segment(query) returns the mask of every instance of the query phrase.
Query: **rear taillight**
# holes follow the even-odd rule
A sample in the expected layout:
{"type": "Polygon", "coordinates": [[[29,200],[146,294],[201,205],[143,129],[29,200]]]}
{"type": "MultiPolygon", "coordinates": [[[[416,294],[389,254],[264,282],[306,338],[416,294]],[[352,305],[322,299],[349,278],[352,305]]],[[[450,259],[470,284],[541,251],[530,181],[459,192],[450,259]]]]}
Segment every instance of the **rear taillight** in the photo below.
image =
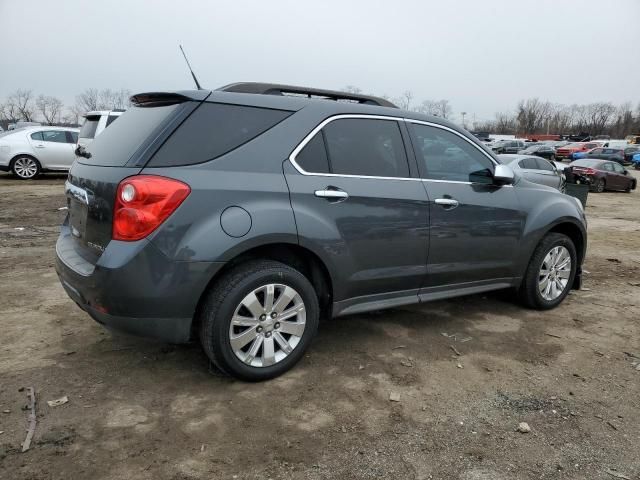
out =
{"type": "Polygon", "coordinates": [[[578,172],[579,173],[588,175],[592,175],[596,174],[596,170],[592,168],[586,168],[578,167],[574,167],[574,171],[578,172]]]}
{"type": "Polygon", "coordinates": [[[164,177],[149,175],[140,175],[127,178],[118,185],[114,209],[112,237],[114,240],[131,241],[140,240],[152,232],[170,216],[189,194],[191,190],[189,186],[182,182],[164,177]]]}

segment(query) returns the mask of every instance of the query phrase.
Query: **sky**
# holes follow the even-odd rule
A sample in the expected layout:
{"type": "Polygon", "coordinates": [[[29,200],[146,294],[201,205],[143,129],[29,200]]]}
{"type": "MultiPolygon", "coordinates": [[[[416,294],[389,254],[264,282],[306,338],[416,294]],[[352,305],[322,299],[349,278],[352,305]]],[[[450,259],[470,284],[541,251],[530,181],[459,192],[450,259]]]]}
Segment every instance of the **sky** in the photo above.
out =
{"type": "Polygon", "coordinates": [[[635,106],[640,100],[640,0],[377,0],[359,1],[253,0],[215,1],[67,0],[60,2],[41,0],[0,0],[0,101],[18,88],[58,97],[69,105],[84,88],[125,88],[135,92],[193,88],[193,83],[177,45],[182,43],[201,84],[208,89],[239,81],[261,81],[337,89],[353,84],[365,92],[396,97],[411,90],[416,104],[425,99],[448,99],[455,113],[467,112],[467,119],[491,119],[496,111],[512,111],[520,99],[534,97],[565,104],[610,101],[618,104],[630,100],[635,106]]]}

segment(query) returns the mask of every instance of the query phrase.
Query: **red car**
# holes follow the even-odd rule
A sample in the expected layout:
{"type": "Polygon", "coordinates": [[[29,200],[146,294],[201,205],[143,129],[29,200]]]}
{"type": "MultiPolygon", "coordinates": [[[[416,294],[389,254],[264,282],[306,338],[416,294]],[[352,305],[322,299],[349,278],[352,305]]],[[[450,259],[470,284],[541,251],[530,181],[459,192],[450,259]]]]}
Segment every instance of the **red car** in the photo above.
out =
{"type": "Polygon", "coordinates": [[[579,152],[585,152],[594,148],[602,146],[600,143],[590,142],[575,142],[564,146],[557,149],[555,155],[556,159],[561,160],[565,158],[572,159],[572,154],[579,152]]]}
{"type": "Polygon", "coordinates": [[[636,188],[636,179],[623,167],[618,163],[614,161],[591,159],[582,159],[572,162],[564,172],[575,179],[582,179],[591,185],[592,189],[597,192],[601,193],[606,190],[619,190],[629,192],[636,188]]]}

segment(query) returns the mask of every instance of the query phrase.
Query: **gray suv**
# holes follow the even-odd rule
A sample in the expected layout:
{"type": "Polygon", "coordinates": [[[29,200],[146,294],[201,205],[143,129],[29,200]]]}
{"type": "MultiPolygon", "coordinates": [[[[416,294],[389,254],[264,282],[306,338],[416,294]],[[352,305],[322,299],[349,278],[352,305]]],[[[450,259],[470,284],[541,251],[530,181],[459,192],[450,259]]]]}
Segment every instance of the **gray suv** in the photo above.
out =
{"type": "Polygon", "coordinates": [[[572,289],[579,287],[586,244],[586,224],[582,206],[576,199],[519,177],[471,134],[440,118],[401,110],[384,99],[332,91],[269,84],[243,83],[212,90],[138,94],[132,97],[133,106],[89,145],[71,168],[65,187],[69,208],[56,247],[56,268],[66,293],[95,320],[109,328],[178,343],[198,338],[211,361],[226,373],[245,380],[266,380],[287,371],[300,359],[316,334],[319,318],[339,316],[512,287],[527,306],[538,309],[555,308],[572,289]]]}

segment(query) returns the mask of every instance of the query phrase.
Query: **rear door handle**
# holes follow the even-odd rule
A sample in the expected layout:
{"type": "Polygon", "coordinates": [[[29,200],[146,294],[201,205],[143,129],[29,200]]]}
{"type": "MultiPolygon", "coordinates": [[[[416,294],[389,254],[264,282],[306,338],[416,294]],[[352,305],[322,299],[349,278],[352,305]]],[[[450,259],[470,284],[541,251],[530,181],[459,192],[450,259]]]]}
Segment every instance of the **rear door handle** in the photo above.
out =
{"type": "Polygon", "coordinates": [[[327,189],[321,190],[317,190],[313,193],[316,197],[323,198],[330,200],[336,200],[341,201],[346,200],[349,196],[347,192],[337,189],[331,189],[328,186],[327,189]]]}
{"type": "Polygon", "coordinates": [[[46,145],[38,144],[34,146],[37,148],[45,148],[45,146],[46,145]]]}
{"type": "Polygon", "coordinates": [[[457,200],[449,198],[437,198],[436,200],[435,198],[435,203],[444,207],[444,208],[448,208],[451,209],[456,207],[460,204],[457,200]]]}

